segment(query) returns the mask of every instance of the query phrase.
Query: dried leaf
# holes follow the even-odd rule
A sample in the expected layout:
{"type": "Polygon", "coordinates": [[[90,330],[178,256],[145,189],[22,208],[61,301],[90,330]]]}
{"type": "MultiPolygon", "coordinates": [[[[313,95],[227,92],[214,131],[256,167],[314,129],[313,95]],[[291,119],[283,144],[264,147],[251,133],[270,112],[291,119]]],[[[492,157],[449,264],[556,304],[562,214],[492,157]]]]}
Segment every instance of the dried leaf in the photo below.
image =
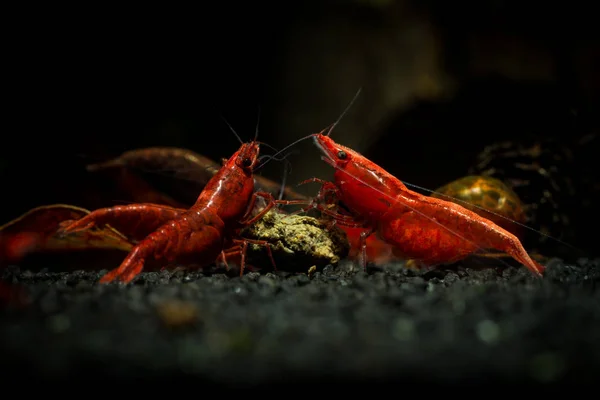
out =
{"type": "Polygon", "coordinates": [[[89,210],[65,204],[54,204],[35,208],[15,219],[0,227],[0,262],[4,264],[16,262],[28,254],[34,252],[100,249],[114,249],[128,251],[132,249],[133,243],[122,234],[111,227],[95,228],[66,235],[57,235],[57,230],[61,227],[90,213],[89,210]]]}
{"type": "Polygon", "coordinates": [[[110,175],[112,181],[134,202],[139,203],[148,202],[168,205],[179,208],[187,208],[193,204],[206,184],[222,166],[218,163],[188,150],[172,147],[152,147],[130,150],[115,158],[104,162],[88,165],[87,170],[110,175]]]}
{"type": "Polygon", "coordinates": [[[101,163],[93,164],[88,166],[88,171],[96,171],[109,168],[122,167],[128,167],[147,172],[164,173],[171,174],[172,178],[191,181],[204,185],[216,174],[221,167],[219,163],[186,149],[171,147],[151,147],[131,150],[114,159],[101,163]]]}
{"type": "MultiPolygon", "coordinates": [[[[128,151],[116,158],[100,163],[88,165],[88,171],[99,171],[115,169],[125,170],[129,169],[130,173],[117,177],[121,180],[120,185],[127,190],[135,202],[150,202],[184,208],[178,200],[174,200],[170,195],[181,198],[183,203],[190,205],[194,203],[198,195],[211,178],[220,170],[221,164],[206,157],[189,150],[175,147],[151,147],[128,151]],[[141,180],[156,182],[157,189],[150,185],[142,185],[141,180]],[[134,175],[138,175],[139,181],[135,180],[134,175]],[[152,178],[146,173],[152,173],[152,178]],[[135,184],[128,184],[129,180],[135,184]],[[169,196],[163,194],[169,192],[169,196]]],[[[255,174],[256,190],[269,192],[277,197],[281,189],[281,184],[255,174]]],[[[284,191],[284,198],[298,200],[306,197],[286,187],[284,191]]]]}
{"type": "MultiPolygon", "coordinates": [[[[156,189],[145,179],[141,176],[126,168],[121,168],[111,181],[116,184],[118,190],[122,192],[134,203],[149,203],[165,205],[177,208],[187,208],[194,203],[187,204],[176,199],[156,189]]],[[[193,195],[197,196],[198,192],[193,195]]]]}

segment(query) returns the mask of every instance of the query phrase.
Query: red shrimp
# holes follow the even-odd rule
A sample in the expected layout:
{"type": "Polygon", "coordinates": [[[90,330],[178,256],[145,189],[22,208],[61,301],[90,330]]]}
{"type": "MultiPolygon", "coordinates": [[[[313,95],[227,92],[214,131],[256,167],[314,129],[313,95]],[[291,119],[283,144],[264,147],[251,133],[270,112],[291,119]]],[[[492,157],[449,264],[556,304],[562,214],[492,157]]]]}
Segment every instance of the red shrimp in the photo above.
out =
{"type": "Polygon", "coordinates": [[[517,237],[488,219],[456,203],[437,198],[426,196],[410,190],[398,179],[354,150],[339,144],[322,132],[310,135],[323,154],[321,158],[335,169],[334,182],[324,182],[315,178],[308,181],[320,181],[323,185],[317,198],[323,200],[325,196],[332,195],[345,205],[352,216],[341,215],[315,203],[322,211],[333,216],[339,225],[365,229],[361,236],[362,264],[366,269],[366,239],[374,233],[385,242],[393,246],[393,254],[398,257],[411,259],[422,265],[450,264],[465,258],[480,249],[494,249],[508,254],[538,276],[542,276],[545,268],[531,258],[517,237]]]}
{"type": "Polygon", "coordinates": [[[139,241],[119,267],[109,272],[100,279],[100,283],[119,281],[127,283],[133,280],[144,268],[145,262],[149,259],[170,264],[175,263],[191,263],[201,266],[209,265],[219,258],[227,265],[226,256],[235,252],[241,256],[240,275],[243,275],[247,243],[265,245],[274,268],[275,264],[268,242],[239,238],[239,232],[243,227],[253,223],[264,215],[275,203],[271,194],[264,192],[254,192],[253,170],[258,161],[259,145],[256,139],[251,142],[242,144],[238,151],[226,161],[220,169],[208,182],[192,207],[188,210],[149,203],[136,204],[99,209],[68,225],[60,230],[65,234],[108,224],[122,233],[139,241]],[[266,200],[266,206],[259,212],[252,216],[256,201],[260,197],[266,200]]]}

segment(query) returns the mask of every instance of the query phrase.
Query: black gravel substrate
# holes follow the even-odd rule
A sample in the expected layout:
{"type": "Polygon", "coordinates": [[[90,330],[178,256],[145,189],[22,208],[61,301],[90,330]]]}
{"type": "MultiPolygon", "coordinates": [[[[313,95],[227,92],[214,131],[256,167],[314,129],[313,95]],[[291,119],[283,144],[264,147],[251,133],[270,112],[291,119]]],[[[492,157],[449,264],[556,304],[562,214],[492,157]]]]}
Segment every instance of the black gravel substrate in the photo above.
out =
{"type": "Polygon", "coordinates": [[[352,383],[391,382],[445,384],[542,384],[594,382],[600,373],[600,260],[581,260],[572,266],[555,259],[549,264],[546,277],[538,280],[523,268],[476,270],[465,268],[417,273],[397,265],[365,272],[345,262],[336,268],[330,266],[310,277],[305,274],[249,272],[243,277],[203,272],[147,272],[129,286],[95,284],[102,272],[36,273],[10,268],[2,272],[6,281],[24,286],[31,302],[20,308],[5,307],[1,312],[0,340],[3,366],[9,366],[9,375],[65,381],[145,378],[163,380],[176,377],[193,383],[242,384],[285,383],[300,384],[336,382],[352,383]]]}

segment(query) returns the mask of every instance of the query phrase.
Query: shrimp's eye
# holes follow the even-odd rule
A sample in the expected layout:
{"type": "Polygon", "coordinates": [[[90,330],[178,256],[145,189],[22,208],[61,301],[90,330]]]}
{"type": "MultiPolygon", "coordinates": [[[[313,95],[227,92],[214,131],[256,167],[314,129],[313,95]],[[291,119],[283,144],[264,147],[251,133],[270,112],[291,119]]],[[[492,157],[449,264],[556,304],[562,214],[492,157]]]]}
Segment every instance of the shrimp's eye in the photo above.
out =
{"type": "Polygon", "coordinates": [[[244,158],[242,161],[242,166],[245,167],[250,167],[252,164],[252,160],[249,158],[244,158]]]}
{"type": "Polygon", "coordinates": [[[339,150],[337,154],[337,157],[341,160],[345,160],[347,157],[347,153],[345,151],[341,150],[339,150]]]}

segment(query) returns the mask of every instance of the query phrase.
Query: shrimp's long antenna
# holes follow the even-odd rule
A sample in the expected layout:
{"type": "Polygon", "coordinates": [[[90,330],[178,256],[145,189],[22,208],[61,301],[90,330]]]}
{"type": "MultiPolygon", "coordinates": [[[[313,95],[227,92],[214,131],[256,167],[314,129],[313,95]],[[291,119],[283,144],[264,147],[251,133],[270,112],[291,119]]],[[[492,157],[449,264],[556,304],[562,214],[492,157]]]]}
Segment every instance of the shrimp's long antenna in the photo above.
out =
{"type": "MultiPolygon", "coordinates": [[[[329,136],[334,127],[338,124],[351,107],[358,97],[362,90],[360,87],[351,101],[347,106],[345,110],[341,113],[336,122],[329,126],[329,131],[326,135],[329,136]]],[[[275,157],[295,145],[301,142],[314,136],[314,134],[310,134],[295,141],[290,144],[277,152],[272,156],[275,157]]],[[[258,168],[262,167],[271,159],[267,159],[263,164],[261,164],[258,168]]],[[[321,132],[323,132],[328,128],[326,128],[321,132]]]]}
{"type": "Polygon", "coordinates": [[[284,165],[283,176],[281,185],[278,197],[278,200],[282,200],[285,192],[286,184],[288,175],[291,171],[291,163],[289,160],[285,159],[284,165]]]}
{"type": "MultiPolygon", "coordinates": [[[[331,132],[336,125],[339,124],[342,119],[350,109],[358,97],[363,88],[359,88],[354,96],[350,102],[346,107],[346,108],[340,115],[337,120],[322,131],[323,133],[329,127],[329,131],[326,136],[330,136],[331,132]]],[[[273,157],[277,156],[285,151],[291,147],[296,145],[301,142],[314,136],[314,134],[310,134],[303,137],[289,144],[282,149],[277,152],[278,153],[273,154],[273,157]]],[[[259,166],[262,167],[270,160],[268,160],[259,166]]]]}
{"type": "Polygon", "coordinates": [[[354,96],[350,102],[343,111],[338,118],[330,127],[328,133],[324,136],[330,136],[331,133],[334,128],[339,124],[341,120],[347,113],[357,99],[362,90],[362,86],[361,88],[359,88],[354,96]]]}
{"type": "Polygon", "coordinates": [[[261,110],[260,103],[258,106],[257,122],[256,123],[254,140],[252,141],[256,142],[258,137],[259,127],[261,110]]]}
{"type": "Polygon", "coordinates": [[[301,142],[314,136],[312,135],[314,134],[310,134],[295,141],[282,149],[278,151],[262,164],[257,167],[257,168],[261,168],[262,167],[271,159],[276,159],[276,156],[282,153],[288,149],[301,142]]]}
{"type": "Polygon", "coordinates": [[[260,141],[256,141],[262,146],[264,146],[274,151],[278,154],[280,153],[277,148],[265,142],[260,141]]]}
{"type": "Polygon", "coordinates": [[[229,122],[221,115],[220,114],[221,119],[225,122],[233,134],[234,134],[241,144],[244,144],[243,140],[241,138],[233,128],[229,122]]]}

